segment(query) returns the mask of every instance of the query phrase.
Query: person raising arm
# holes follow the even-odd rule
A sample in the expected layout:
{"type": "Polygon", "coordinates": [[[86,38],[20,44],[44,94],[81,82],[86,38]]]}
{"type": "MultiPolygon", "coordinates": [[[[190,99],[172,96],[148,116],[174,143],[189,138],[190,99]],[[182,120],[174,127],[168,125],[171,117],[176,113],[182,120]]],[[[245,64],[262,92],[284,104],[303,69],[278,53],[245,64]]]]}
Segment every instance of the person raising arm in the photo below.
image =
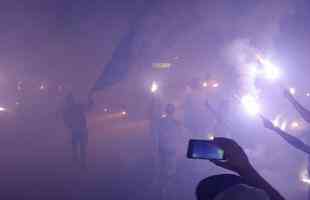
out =
{"type": "Polygon", "coordinates": [[[284,200],[285,198],[262,177],[255,169],[250,162],[246,154],[242,148],[234,141],[230,139],[226,138],[216,138],[211,142],[225,151],[225,161],[221,161],[211,160],[214,164],[225,169],[230,170],[237,173],[244,180],[247,185],[260,189],[266,192],[270,199],[271,200],[284,200]]]}
{"type": "Polygon", "coordinates": [[[275,132],[281,137],[288,143],[297,149],[306,153],[310,155],[310,146],[304,143],[304,142],[297,138],[289,134],[284,131],[283,131],[279,128],[275,126],[274,125],[271,121],[262,116],[261,117],[263,121],[264,127],[275,132]]]}
{"type": "Polygon", "coordinates": [[[294,107],[302,117],[303,119],[309,123],[310,123],[310,111],[301,105],[294,97],[290,92],[289,90],[285,90],[284,92],[284,96],[294,107]]]}

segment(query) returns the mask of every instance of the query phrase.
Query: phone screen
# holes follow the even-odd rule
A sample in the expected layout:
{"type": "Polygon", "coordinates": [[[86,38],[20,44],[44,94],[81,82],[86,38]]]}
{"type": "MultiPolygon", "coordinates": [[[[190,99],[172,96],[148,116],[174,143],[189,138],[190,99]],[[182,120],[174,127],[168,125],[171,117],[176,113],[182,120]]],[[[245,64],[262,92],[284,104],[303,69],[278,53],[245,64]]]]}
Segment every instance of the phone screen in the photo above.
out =
{"type": "Polygon", "coordinates": [[[204,140],[190,140],[189,143],[187,155],[188,158],[194,159],[198,159],[217,160],[224,160],[224,150],[211,143],[210,141],[204,140]]]}

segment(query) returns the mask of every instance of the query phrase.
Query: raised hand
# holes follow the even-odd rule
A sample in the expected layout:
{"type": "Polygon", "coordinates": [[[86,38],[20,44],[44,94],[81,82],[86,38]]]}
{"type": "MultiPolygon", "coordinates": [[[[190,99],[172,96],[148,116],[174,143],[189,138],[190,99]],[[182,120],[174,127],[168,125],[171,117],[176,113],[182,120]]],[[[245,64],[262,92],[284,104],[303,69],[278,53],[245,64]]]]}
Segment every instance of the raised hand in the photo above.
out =
{"type": "Polygon", "coordinates": [[[212,162],[218,166],[222,167],[222,168],[230,170],[240,174],[246,173],[252,169],[252,167],[246,154],[242,148],[234,141],[230,139],[226,138],[215,138],[212,142],[217,146],[224,150],[224,157],[225,161],[210,161],[212,162]]]}
{"type": "Polygon", "coordinates": [[[287,89],[285,89],[283,93],[284,97],[290,101],[293,99],[294,99],[294,98],[291,92],[287,89]]]}
{"type": "Polygon", "coordinates": [[[260,116],[263,122],[265,128],[273,130],[275,127],[273,123],[269,120],[263,116],[260,116]]]}

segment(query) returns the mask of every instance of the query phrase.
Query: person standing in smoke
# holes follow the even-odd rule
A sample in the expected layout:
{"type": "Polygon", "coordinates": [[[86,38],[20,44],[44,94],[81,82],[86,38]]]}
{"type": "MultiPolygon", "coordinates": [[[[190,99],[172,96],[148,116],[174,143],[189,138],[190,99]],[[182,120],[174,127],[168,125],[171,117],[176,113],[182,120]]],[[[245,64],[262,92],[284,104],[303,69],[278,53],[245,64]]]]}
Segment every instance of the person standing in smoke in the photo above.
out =
{"type": "Polygon", "coordinates": [[[185,126],[192,134],[195,138],[200,138],[202,139],[207,137],[207,131],[210,131],[213,127],[214,123],[214,119],[212,111],[210,109],[211,107],[206,98],[202,90],[201,89],[201,84],[199,79],[197,78],[193,78],[195,79],[192,79],[189,86],[190,86],[190,90],[189,95],[188,93],[185,100],[184,111],[184,122],[185,126]]]}
{"type": "Polygon", "coordinates": [[[180,138],[181,130],[179,125],[174,116],[175,112],[175,106],[172,104],[167,104],[165,108],[165,115],[159,119],[158,135],[159,141],[158,145],[159,161],[159,174],[160,174],[159,178],[160,190],[162,198],[164,200],[168,193],[168,187],[176,180],[176,176],[177,170],[176,171],[177,163],[177,152],[178,142],[180,138]]]}
{"type": "Polygon", "coordinates": [[[92,101],[91,103],[90,99],[87,105],[81,104],[78,103],[71,92],[66,96],[63,111],[63,119],[66,127],[70,130],[72,138],[72,146],[73,160],[81,164],[82,167],[86,167],[87,146],[88,142],[88,136],[87,119],[85,113],[89,110],[92,105],[92,101]]]}

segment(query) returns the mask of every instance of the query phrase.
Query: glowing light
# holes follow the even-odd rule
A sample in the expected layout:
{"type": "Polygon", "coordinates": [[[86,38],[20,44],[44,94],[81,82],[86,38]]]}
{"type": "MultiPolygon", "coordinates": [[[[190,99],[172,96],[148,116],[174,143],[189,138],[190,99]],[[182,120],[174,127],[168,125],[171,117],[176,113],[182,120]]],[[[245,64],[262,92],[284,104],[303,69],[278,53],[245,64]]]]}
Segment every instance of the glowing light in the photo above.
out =
{"type": "Polygon", "coordinates": [[[286,130],[287,126],[287,121],[283,121],[280,127],[281,130],[284,131],[286,130]]]}
{"type": "Polygon", "coordinates": [[[208,87],[208,83],[206,82],[207,81],[203,82],[202,86],[204,87],[208,87]]]}
{"type": "Polygon", "coordinates": [[[305,94],[307,95],[305,96],[310,97],[310,93],[309,92],[305,94]]]}
{"type": "Polygon", "coordinates": [[[262,73],[263,74],[265,78],[272,80],[278,79],[280,76],[280,72],[279,68],[275,66],[272,62],[264,58],[260,55],[258,55],[256,56],[258,60],[262,65],[263,66],[262,73]]]}
{"type": "Polygon", "coordinates": [[[291,124],[291,128],[294,129],[301,127],[300,126],[298,122],[297,121],[293,121],[291,124]]]}
{"type": "Polygon", "coordinates": [[[292,87],[290,89],[289,87],[289,92],[293,95],[297,94],[296,93],[296,89],[292,87]]]}
{"type": "Polygon", "coordinates": [[[301,181],[307,184],[310,184],[310,181],[308,173],[306,169],[305,169],[301,171],[300,176],[300,181],[301,181]]]}
{"type": "Polygon", "coordinates": [[[168,116],[166,114],[162,114],[161,117],[162,118],[166,118],[168,116]]]}
{"type": "Polygon", "coordinates": [[[166,69],[171,67],[171,63],[153,63],[152,66],[153,68],[160,69],[166,69]]]}
{"type": "Polygon", "coordinates": [[[215,136],[214,138],[214,134],[210,133],[208,133],[207,136],[208,140],[214,140],[215,136]]]}
{"type": "Polygon", "coordinates": [[[150,88],[151,93],[156,93],[157,92],[159,87],[157,83],[154,81],[153,81],[150,88]]]}
{"type": "Polygon", "coordinates": [[[45,84],[41,84],[40,86],[40,90],[45,90],[47,88],[43,85],[45,84]]]}
{"type": "Polygon", "coordinates": [[[127,112],[126,111],[122,111],[121,114],[122,116],[126,116],[127,114],[127,112]]]}
{"type": "Polygon", "coordinates": [[[108,108],[104,108],[104,112],[108,112],[108,108]]]}
{"type": "Polygon", "coordinates": [[[3,112],[7,110],[3,107],[0,107],[0,112],[3,112]]]}
{"type": "Polygon", "coordinates": [[[273,123],[275,127],[279,127],[280,125],[280,116],[279,115],[275,118],[276,119],[271,122],[273,123]]]}
{"type": "Polygon", "coordinates": [[[255,115],[259,113],[260,113],[260,105],[257,103],[256,98],[250,95],[246,95],[241,98],[241,102],[246,112],[251,115],[255,115]]]}
{"type": "Polygon", "coordinates": [[[310,184],[310,179],[308,178],[302,178],[301,181],[307,184],[310,184]]]}
{"type": "Polygon", "coordinates": [[[219,87],[219,83],[214,83],[213,82],[212,87],[216,88],[219,87]]]}

